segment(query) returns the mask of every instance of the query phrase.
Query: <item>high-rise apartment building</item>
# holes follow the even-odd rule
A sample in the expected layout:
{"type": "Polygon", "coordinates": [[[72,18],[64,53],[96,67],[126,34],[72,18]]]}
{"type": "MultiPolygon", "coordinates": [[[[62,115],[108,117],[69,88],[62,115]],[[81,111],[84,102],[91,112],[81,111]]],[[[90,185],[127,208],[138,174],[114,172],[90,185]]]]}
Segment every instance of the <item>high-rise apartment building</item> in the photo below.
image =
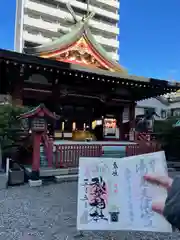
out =
{"type": "MultiPolygon", "coordinates": [[[[15,45],[14,47],[17,52],[22,52],[24,46],[34,46],[44,44],[57,38],[57,39],[64,34],[71,31],[71,27],[74,23],[72,15],[68,11],[66,4],[70,3],[78,19],[80,19],[86,14],[87,10],[87,4],[88,0],[16,0],[16,15],[15,38],[15,45]]],[[[90,27],[91,31],[95,38],[97,42],[101,44],[104,48],[115,60],[119,61],[119,39],[118,41],[119,29],[118,25],[119,19],[119,12],[120,0],[90,0],[89,9],[90,11],[93,10],[95,14],[93,18],[89,22],[90,27]]]]}

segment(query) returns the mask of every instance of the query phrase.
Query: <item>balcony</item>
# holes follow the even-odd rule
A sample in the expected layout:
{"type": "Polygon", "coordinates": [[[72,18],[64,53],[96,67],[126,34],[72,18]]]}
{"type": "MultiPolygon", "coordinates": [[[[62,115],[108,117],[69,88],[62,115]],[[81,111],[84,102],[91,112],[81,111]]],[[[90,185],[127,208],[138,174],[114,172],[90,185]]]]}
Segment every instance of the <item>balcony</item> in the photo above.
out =
{"type": "MultiPolygon", "coordinates": [[[[97,15],[98,14],[102,16],[106,16],[107,17],[118,21],[119,19],[119,15],[115,13],[110,12],[106,10],[93,6],[90,3],[89,9],[90,11],[94,11],[97,15]]],[[[88,4],[77,1],[71,1],[71,5],[74,7],[76,7],[80,9],[85,10],[87,9],[87,5],[88,4]]],[[[70,1],[68,0],[55,0],[57,1],[65,3],[67,3],[70,1]]],[[[111,4],[111,2],[115,2],[111,0],[112,1],[108,0],[111,4]]],[[[105,0],[100,0],[103,2],[105,2],[105,0]]]]}
{"type": "MultiPolygon", "coordinates": [[[[47,34],[50,36],[48,36],[50,40],[54,37],[60,36],[61,35],[57,32],[60,30],[65,33],[69,32],[72,29],[69,27],[65,27],[57,23],[55,23],[45,22],[44,20],[40,19],[34,19],[25,15],[24,18],[24,25],[27,26],[31,27],[40,31],[40,28],[44,33],[45,31],[47,36],[47,34]]],[[[102,36],[98,35],[94,35],[95,38],[97,42],[104,45],[109,46],[116,49],[119,47],[119,42],[118,40],[106,38],[102,36]]],[[[93,34],[93,31],[92,32],[93,34]]]]}
{"type": "Polygon", "coordinates": [[[30,33],[26,31],[23,32],[23,37],[24,41],[26,41],[39,44],[39,45],[47,43],[51,41],[52,41],[52,40],[46,37],[42,36],[42,34],[40,34],[30,33]]]}
{"type": "MultiPolygon", "coordinates": [[[[39,3],[35,3],[30,1],[27,1],[25,4],[25,8],[32,11],[36,13],[38,12],[41,15],[48,15],[56,21],[57,19],[63,21],[66,19],[68,21],[72,22],[73,25],[73,20],[71,15],[69,12],[61,10],[57,8],[49,7],[39,3]]],[[[89,22],[90,26],[99,30],[100,31],[104,31],[112,33],[114,35],[118,35],[119,33],[119,29],[115,26],[103,23],[103,22],[98,21],[94,20],[90,20],[89,22]]],[[[83,16],[77,15],[77,19],[80,20],[82,17],[83,16]]]]}
{"type": "Polygon", "coordinates": [[[96,0],[96,2],[99,2],[104,4],[105,6],[105,4],[115,8],[118,9],[119,9],[120,5],[120,2],[115,0],[107,0],[109,1],[105,0],[96,0]]]}
{"type": "MultiPolygon", "coordinates": [[[[52,39],[48,37],[43,36],[41,33],[31,33],[26,30],[24,30],[23,35],[24,42],[25,41],[35,43],[37,43],[41,45],[42,44],[49,43],[47,42],[52,42],[52,39]]],[[[117,54],[113,52],[107,52],[111,57],[112,55],[112,58],[118,61],[118,57],[119,58],[117,54]]]]}

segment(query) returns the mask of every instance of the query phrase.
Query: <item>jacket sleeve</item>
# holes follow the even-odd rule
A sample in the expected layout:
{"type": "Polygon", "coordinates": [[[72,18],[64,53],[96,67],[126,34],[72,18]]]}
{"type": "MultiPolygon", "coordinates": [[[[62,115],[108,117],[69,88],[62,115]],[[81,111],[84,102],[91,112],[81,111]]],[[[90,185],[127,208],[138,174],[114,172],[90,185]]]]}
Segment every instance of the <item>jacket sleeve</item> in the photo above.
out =
{"type": "Polygon", "coordinates": [[[166,219],[172,224],[172,226],[177,228],[180,229],[180,177],[176,177],[173,182],[171,188],[169,189],[167,198],[165,204],[165,206],[163,214],[166,219]]]}

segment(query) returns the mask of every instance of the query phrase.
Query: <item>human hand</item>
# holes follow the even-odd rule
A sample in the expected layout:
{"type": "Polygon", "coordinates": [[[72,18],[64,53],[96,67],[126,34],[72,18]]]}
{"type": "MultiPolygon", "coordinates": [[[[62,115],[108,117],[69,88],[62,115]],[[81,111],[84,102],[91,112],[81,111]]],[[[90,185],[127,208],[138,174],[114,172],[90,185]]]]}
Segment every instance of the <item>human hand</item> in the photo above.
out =
{"type": "MultiPolygon", "coordinates": [[[[161,176],[150,174],[144,176],[144,180],[148,181],[150,183],[154,184],[159,185],[167,189],[169,189],[171,187],[173,180],[174,179],[172,179],[167,176],[161,176]]],[[[167,199],[164,199],[164,201],[160,202],[156,202],[152,203],[152,210],[160,214],[162,214],[165,206],[165,201],[167,199]]]]}

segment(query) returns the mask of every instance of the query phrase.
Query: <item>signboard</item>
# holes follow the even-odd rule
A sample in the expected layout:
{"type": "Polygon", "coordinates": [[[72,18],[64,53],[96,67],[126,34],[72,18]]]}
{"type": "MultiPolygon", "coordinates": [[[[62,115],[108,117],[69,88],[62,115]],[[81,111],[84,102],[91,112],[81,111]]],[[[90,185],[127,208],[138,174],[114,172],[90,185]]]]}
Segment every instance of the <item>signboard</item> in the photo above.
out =
{"type": "Polygon", "coordinates": [[[162,216],[152,211],[151,207],[152,201],[166,198],[167,194],[166,190],[158,186],[147,183],[143,180],[143,176],[147,173],[156,173],[162,176],[167,175],[167,167],[164,152],[158,152],[124,158],[80,158],[79,165],[78,200],[77,227],[78,230],[112,230],[143,231],[166,232],[172,232],[171,226],[162,216]]]}
{"type": "Polygon", "coordinates": [[[115,119],[108,118],[104,119],[104,127],[103,125],[104,131],[104,137],[107,138],[105,137],[111,138],[115,138],[116,136],[116,130],[117,128],[116,119],[115,119]]]}

